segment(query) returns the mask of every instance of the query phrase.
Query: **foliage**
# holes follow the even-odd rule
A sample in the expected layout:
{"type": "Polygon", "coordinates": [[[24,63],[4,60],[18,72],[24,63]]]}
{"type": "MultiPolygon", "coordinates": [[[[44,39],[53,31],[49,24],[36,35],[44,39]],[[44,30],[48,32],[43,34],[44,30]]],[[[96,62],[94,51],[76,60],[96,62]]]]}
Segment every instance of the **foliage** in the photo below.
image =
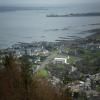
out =
{"type": "MultiPolygon", "coordinates": [[[[4,69],[0,70],[0,100],[71,100],[71,97],[64,94],[63,93],[65,92],[57,88],[55,88],[49,83],[48,82],[48,81],[42,78],[37,77],[33,75],[32,70],[30,64],[26,58],[25,57],[23,58],[19,61],[20,60],[12,57],[14,56],[7,56],[6,58],[5,56],[4,63],[4,69]]],[[[46,75],[46,71],[42,70],[41,74],[42,73],[45,73],[46,75]]],[[[69,91],[66,92],[69,93],[69,91]]]]}
{"type": "Polygon", "coordinates": [[[97,91],[100,92],[100,86],[99,84],[96,88],[97,91]]]}
{"type": "Polygon", "coordinates": [[[75,64],[75,62],[79,59],[77,57],[71,56],[70,57],[68,60],[68,63],[71,64],[75,64]]]}
{"type": "Polygon", "coordinates": [[[87,73],[94,74],[100,72],[100,51],[94,51],[94,52],[90,50],[85,50],[87,49],[84,50],[83,48],[84,54],[81,54],[82,61],[81,59],[80,61],[76,63],[77,68],[78,66],[79,71],[80,71],[87,74],[87,73]]]}

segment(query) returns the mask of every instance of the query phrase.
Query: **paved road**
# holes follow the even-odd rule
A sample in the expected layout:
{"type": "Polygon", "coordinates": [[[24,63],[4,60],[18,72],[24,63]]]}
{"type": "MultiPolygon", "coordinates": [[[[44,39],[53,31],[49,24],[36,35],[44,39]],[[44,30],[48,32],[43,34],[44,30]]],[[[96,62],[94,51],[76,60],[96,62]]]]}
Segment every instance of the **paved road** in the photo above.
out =
{"type": "Polygon", "coordinates": [[[41,69],[45,68],[45,66],[57,56],[57,51],[52,51],[54,52],[51,52],[49,56],[48,56],[44,62],[41,63],[43,64],[41,64],[39,69],[41,69]]]}

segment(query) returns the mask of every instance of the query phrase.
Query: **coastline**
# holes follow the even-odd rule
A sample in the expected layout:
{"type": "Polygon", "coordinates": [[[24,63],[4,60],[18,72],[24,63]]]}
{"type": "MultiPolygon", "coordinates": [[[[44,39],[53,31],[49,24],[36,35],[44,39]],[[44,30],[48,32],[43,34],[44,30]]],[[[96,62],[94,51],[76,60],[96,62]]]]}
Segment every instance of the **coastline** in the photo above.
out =
{"type": "MultiPolygon", "coordinates": [[[[21,43],[19,44],[25,44],[23,43],[27,44],[38,43],[44,43],[42,42],[51,43],[58,43],[56,42],[66,43],[67,41],[68,44],[73,43],[76,41],[79,42],[85,40],[93,40],[91,41],[96,40],[98,40],[100,43],[100,29],[99,28],[97,29],[93,29],[85,31],[86,32],[93,33],[91,34],[90,35],[85,37],[86,38],[82,38],[77,36],[72,35],[74,36],[62,37],[58,37],[58,39],[53,42],[43,41],[38,41],[40,42],[37,41],[36,43],[36,41],[28,43],[24,42],[18,42],[14,44],[13,45],[17,44],[21,43]]],[[[5,49],[12,47],[12,45],[11,46],[8,46],[4,48],[0,48],[0,50],[5,49]]]]}
{"type": "Polygon", "coordinates": [[[100,40],[100,29],[90,29],[92,30],[88,30],[84,32],[93,33],[83,38],[75,36],[63,37],[58,37],[60,38],[55,41],[64,42],[67,41],[65,42],[70,41],[72,41],[70,42],[80,40],[80,41],[84,40],[88,40],[86,39],[91,40],[89,39],[94,40],[100,40]],[[61,40],[60,41],[60,39],[61,39],[61,40]]]}
{"type": "Polygon", "coordinates": [[[94,33],[86,38],[90,39],[100,39],[100,29],[91,29],[93,30],[89,30],[87,31],[92,33],[94,33]]]}

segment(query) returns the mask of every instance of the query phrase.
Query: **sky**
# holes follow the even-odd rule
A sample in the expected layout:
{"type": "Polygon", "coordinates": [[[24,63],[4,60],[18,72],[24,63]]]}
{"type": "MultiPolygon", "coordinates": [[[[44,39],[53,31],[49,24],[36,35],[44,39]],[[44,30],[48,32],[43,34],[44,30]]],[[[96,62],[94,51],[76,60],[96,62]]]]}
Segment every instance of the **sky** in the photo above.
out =
{"type": "Polygon", "coordinates": [[[75,2],[75,4],[82,3],[92,3],[96,2],[94,3],[99,2],[100,4],[100,0],[0,0],[0,5],[59,5],[72,4],[70,3],[74,4],[75,2]]]}

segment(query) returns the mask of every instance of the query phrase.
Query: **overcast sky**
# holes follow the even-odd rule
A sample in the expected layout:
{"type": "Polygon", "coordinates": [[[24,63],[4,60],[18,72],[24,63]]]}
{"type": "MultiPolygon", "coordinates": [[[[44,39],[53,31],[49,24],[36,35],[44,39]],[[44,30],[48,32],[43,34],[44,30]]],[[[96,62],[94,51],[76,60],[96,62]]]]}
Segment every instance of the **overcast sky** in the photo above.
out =
{"type": "Polygon", "coordinates": [[[100,2],[100,0],[0,0],[0,5],[60,5],[72,3],[87,3],[100,2]]]}

